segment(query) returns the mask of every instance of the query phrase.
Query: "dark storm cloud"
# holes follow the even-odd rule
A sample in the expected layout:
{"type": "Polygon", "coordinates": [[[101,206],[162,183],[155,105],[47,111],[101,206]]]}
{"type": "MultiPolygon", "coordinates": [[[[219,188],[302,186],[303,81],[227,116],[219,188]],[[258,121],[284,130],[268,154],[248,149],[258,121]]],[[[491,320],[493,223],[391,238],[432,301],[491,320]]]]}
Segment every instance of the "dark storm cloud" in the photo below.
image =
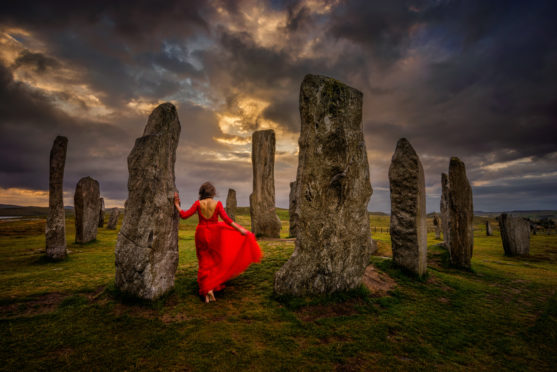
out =
{"type": "Polygon", "coordinates": [[[41,53],[33,53],[27,50],[23,50],[20,54],[16,59],[12,67],[14,70],[22,66],[29,66],[33,68],[35,72],[40,74],[45,73],[48,69],[52,69],[56,68],[60,66],[59,62],[53,58],[48,57],[41,53]]]}
{"type": "MultiPolygon", "coordinates": [[[[242,1],[175,1],[160,3],[150,2],[104,1],[77,3],[66,1],[32,2],[22,1],[0,4],[0,26],[28,29],[45,45],[45,51],[24,50],[14,64],[0,70],[2,156],[18,154],[17,159],[0,165],[2,174],[16,175],[2,185],[46,188],[32,179],[35,173],[47,168],[47,154],[56,131],[71,133],[70,148],[90,172],[104,178],[100,185],[115,198],[125,198],[125,158],[147,117],[122,115],[129,101],[154,102],[165,98],[177,102],[183,128],[176,177],[181,188],[195,191],[201,181],[210,178],[222,188],[233,186],[248,194],[251,182],[249,163],[240,161],[247,156],[236,147],[219,142],[215,138],[234,139],[233,135],[221,133],[218,123],[219,104],[232,111],[236,100],[246,96],[270,103],[254,122],[244,123],[247,129],[257,128],[257,120],[273,120],[286,134],[299,131],[298,95],[300,83],[306,73],[330,75],[364,92],[364,129],[371,162],[373,188],[372,209],[388,209],[387,173],[391,155],[399,137],[407,137],[422,157],[428,188],[434,195],[438,190],[441,171],[446,173],[450,156],[458,156],[466,162],[469,178],[480,186],[475,187],[479,209],[515,209],[499,207],[513,202],[507,195],[514,194],[538,204],[545,199],[556,207],[555,200],[546,193],[554,179],[553,155],[557,150],[557,31],[552,16],[557,11],[557,3],[550,1],[409,0],[391,1],[342,1],[328,12],[303,1],[276,1],[261,3],[270,12],[283,12],[285,22],[273,32],[276,42],[260,39],[251,27],[253,4],[242,1]],[[80,100],[68,92],[45,93],[12,80],[12,72],[30,71],[43,76],[64,67],[83,72],[80,78],[114,114],[106,123],[73,118],[56,107],[56,101],[80,100]],[[492,163],[509,162],[523,158],[532,159],[516,166],[487,167],[492,163]],[[210,152],[224,154],[239,161],[215,161],[210,152]],[[524,184],[514,182],[522,173],[534,177],[524,184]],[[229,13],[230,18],[221,18],[218,7],[229,13]],[[85,139],[95,137],[95,147],[85,139]]],[[[295,165],[277,159],[277,166],[286,178],[293,176],[295,165]]],[[[277,188],[277,200],[287,200],[288,188],[277,188]]],[[[438,208],[438,198],[428,197],[428,211],[438,208]]],[[[25,46],[28,36],[13,34],[25,46]]],[[[73,183],[79,173],[68,170],[73,183]]],[[[73,103],[89,110],[85,101],[73,103]]]]}
{"type": "Polygon", "coordinates": [[[68,154],[75,152],[76,163],[67,165],[66,181],[76,181],[77,174],[72,177],[72,170],[84,172],[88,175],[103,174],[111,169],[122,170],[110,161],[111,151],[106,152],[106,156],[96,154],[107,144],[118,142],[128,142],[123,131],[113,126],[103,123],[76,120],[53,106],[50,98],[22,83],[15,82],[10,71],[0,64],[0,94],[2,98],[0,106],[0,130],[2,134],[0,138],[0,156],[3,160],[0,164],[0,187],[24,187],[38,189],[46,189],[48,184],[48,165],[50,148],[56,135],[63,135],[69,137],[68,154]],[[109,169],[98,169],[98,163],[105,161],[109,169]]]}

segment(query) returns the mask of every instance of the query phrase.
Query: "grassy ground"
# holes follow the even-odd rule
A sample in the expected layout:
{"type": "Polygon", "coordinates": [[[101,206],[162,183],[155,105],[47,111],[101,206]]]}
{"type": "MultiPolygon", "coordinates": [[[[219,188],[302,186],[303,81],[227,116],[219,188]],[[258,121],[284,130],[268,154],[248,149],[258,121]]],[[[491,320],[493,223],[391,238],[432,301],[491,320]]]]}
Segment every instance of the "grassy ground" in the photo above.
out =
{"type": "MultiPolygon", "coordinates": [[[[486,238],[482,219],[478,218],[472,273],[448,268],[446,251],[438,246],[433,233],[429,233],[428,276],[422,280],[406,276],[391,266],[389,235],[385,232],[372,234],[380,249],[371,260],[378,270],[392,276],[398,286],[385,297],[372,297],[363,288],[347,293],[315,298],[278,298],[273,295],[273,275],[293,251],[293,241],[259,241],[264,253],[263,263],[253,266],[217,295],[218,302],[204,305],[197,296],[196,263],[193,238],[196,220],[182,221],[180,227],[180,261],[174,291],[154,303],[132,302],[121,297],[113,287],[116,232],[100,228],[97,241],[86,245],[74,245],[73,219],[67,219],[68,259],[57,264],[44,261],[44,219],[0,222],[0,370],[263,370],[540,370],[554,370],[557,363],[557,235],[532,236],[530,258],[504,258],[499,235],[486,238]]],[[[390,217],[370,216],[370,225],[388,227],[390,217]]],[[[282,238],[288,235],[287,211],[278,211],[283,223],[282,238]]],[[[237,221],[249,227],[249,217],[244,210],[237,221]]]]}

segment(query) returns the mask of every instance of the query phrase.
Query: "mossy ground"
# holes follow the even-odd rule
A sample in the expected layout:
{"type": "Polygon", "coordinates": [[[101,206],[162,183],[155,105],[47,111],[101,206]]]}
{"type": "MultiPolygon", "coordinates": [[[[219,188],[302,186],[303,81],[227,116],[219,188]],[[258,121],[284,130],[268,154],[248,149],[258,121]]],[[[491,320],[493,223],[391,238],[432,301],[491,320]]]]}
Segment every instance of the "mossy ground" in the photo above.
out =
{"type": "MultiPolygon", "coordinates": [[[[262,263],[251,267],[241,276],[231,281],[223,292],[217,294],[217,302],[205,306],[197,295],[194,239],[195,219],[180,222],[180,261],[174,291],[152,304],[123,298],[114,288],[114,250],[117,232],[100,228],[96,243],[74,245],[73,219],[67,219],[68,259],[54,264],[44,259],[44,219],[0,222],[0,370],[262,370],[553,370],[557,364],[557,235],[532,236],[530,258],[508,258],[504,256],[499,235],[486,238],[481,219],[477,219],[472,272],[456,270],[447,265],[447,252],[437,245],[433,232],[429,234],[428,275],[420,280],[401,273],[383,256],[390,256],[390,240],[387,232],[372,233],[380,248],[371,260],[377,268],[395,279],[399,286],[384,297],[372,297],[364,289],[318,298],[277,297],[273,295],[273,275],[293,251],[294,241],[279,240],[259,241],[265,255],[262,263]]],[[[370,226],[389,227],[389,216],[370,216],[370,226]]],[[[288,211],[278,210],[283,226],[281,236],[288,236],[288,211]]],[[[249,227],[249,217],[243,209],[237,222],[249,227]]]]}

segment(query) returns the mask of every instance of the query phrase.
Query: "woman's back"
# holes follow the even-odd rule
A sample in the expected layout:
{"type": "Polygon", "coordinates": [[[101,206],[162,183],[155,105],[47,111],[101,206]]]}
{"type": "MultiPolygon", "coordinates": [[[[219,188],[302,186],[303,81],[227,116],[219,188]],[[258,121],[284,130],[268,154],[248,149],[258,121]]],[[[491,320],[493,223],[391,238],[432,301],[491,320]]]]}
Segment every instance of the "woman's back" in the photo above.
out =
{"type": "Polygon", "coordinates": [[[217,207],[218,202],[210,198],[206,199],[199,200],[200,210],[201,216],[208,220],[212,218],[217,207]]]}

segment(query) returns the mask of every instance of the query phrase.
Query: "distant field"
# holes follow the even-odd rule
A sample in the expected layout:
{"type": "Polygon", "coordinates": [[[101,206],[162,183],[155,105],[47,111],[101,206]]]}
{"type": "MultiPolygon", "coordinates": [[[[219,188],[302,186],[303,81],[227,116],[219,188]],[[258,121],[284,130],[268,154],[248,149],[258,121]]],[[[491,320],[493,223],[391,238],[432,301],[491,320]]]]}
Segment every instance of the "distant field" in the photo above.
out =
{"type": "MultiPolygon", "coordinates": [[[[472,272],[460,271],[447,266],[447,253],[434,238],[432,222],[428,220],[428,276],[422,280],[405,275],[392,266],[388,216],[370,215],[370,225],[385,229],[371,234],[380,248],[371,260],[379,272],[394,279],[398,286],[384,296],[372,296],[363,288],[351,292],[312,298],[276,297],[273,293],[273,276],[295,249],[293,240],[260,240],[264,256],[262,263],[251,267],[217,295],[217,302],[205,306],[197,295],[196,271],[197,267],[194,245],[195,217],[180,223],[179,238],[180,259],[174,290],[163,298],[152,303],[124,299],[114,287],[114,250],[117,232],[101,228],[95,243],[75,245],[74,217],[66,218],[69,259],[53,264],[43,259],[45,219],[0,220],[0,371],[68,370],[189,370],[312,371],[316,370],[363,371],[436,370],[449,371],[497,370],[546,371],[555,370],[557,357],[557,235],[532,235],[530,258],[509,258],[504,256],[499,235],[485,237],[484,217],[475,217],[475,242],[472,272]]],[[[288,236],[288,214],[286,210],[277,210],[283,224],[280,237],[288,236]]],[[[242,209],[236,221],[249,228],[250,221],[247,209],[242,209]]]]}

